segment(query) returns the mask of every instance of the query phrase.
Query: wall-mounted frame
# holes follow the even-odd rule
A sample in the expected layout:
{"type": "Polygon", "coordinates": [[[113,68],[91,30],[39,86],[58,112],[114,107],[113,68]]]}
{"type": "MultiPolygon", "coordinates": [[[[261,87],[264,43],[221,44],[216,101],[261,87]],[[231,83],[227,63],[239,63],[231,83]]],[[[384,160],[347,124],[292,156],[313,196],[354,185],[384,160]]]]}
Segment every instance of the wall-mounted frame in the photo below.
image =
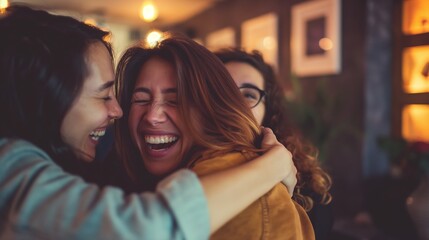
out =
{"type": "Polygon", "coordinates": [[[218,50],[222,48],[234,47],[236,46],[235,41],[235,32],[233,28],[231,27],[228,27],[209,33],[206,38],[206,46],[209,50],[214,51],[218,50]]]}
{"type": "Polygon", "coordinates": [[[338,74],[341,70],[341,7],[341,0],[314,0],[292,6],[292,12],[291,61],[292,72],[298,76],[312,76],[334,74],[338,74]]]}
{"type": "Polygon", "coordinates": [[[241,27],[241,34],[242,38],[241,45],[246,51],[258,50],[262,53],[265,61],[274,67],[274,69],[277,69],[278,61],[278,19],[277,14],[273,13],[268,13],[263,15],[244,21],[241,27]]]}
{"type": "Polygon", "coordinates": [[[408,47],[403,49],[402,62],[402,73],[403,91],[406,93],[429,93],[429,45],[420,45],[422,46],[408,47]]]}
{"type": "Polygon", "coordinates": [[[410,1],[412,0],[403,1],[402,22],[402,31],[407,35],[420,34],[429,32],[429,1],[425,0],[418,0],[410,1]]]}

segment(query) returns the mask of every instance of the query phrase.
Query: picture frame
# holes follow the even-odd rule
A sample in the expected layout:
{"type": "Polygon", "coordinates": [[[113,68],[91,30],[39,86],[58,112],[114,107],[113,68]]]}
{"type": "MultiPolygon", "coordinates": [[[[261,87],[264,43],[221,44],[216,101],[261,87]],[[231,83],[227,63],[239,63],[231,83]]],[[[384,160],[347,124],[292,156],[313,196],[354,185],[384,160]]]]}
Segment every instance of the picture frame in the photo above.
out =
{"type": "Polygon", "coordinates": [[[273,67],[276,72],[278,68],[278,17],[276,13],[271,12],[245,21],[241,24],[241,47],[247,51],[257,50],[262,53],[264,60],[273,67]]]}
{"type": "Polygon", "coordinates": [[[224,48],[234,47],[236,46],[235,39],[235,32],[233,28],[231,27],[227,27],[220,29],[210,33],[206,36],[205,42],[206,44],[205,45],[209,50],[214,51],[224,48]]]}
{"type": "Polygon", "coordinates": [[[336,74],[341,73],[341,0],[314,0],[292,6],[292,11],[291,51],[291,67],[292,73],[299,77],[323,75],[336,74]]]}

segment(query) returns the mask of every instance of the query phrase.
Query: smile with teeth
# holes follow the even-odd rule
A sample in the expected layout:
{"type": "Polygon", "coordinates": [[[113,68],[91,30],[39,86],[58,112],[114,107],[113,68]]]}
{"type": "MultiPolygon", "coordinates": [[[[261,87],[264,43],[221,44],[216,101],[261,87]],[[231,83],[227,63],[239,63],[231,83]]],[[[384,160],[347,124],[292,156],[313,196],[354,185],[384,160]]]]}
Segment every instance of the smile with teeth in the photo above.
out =
{"type": "Polygon", "coordinates": [[[164,135],[150,136],[148,135],[144,137],[146,143],[151,150],[159,150],[166,149],[170,147],[177,141],[178,137],[170,135],[164,135]]]}
{"type": "Polygon", "coordinates": [[[99,138],[105,135],[105,131],[107,130],[104,129],[102,130],[95,130],[90,133],[90,136],[92,140],[97,141],[99,140],[99,138]]]}

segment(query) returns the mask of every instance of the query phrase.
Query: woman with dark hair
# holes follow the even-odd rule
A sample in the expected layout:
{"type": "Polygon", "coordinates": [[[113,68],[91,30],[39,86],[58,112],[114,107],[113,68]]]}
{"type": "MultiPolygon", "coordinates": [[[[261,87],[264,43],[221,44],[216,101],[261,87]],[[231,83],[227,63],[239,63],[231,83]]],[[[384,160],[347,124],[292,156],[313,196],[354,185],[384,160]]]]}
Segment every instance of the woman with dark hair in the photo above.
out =
{"type": "MultiPolygon", "coordinates": [[[[139,46],[128,49],[120,61],[117,73],[118,84],[117,95],[124,112],[124,117],[117,121],[117,148],[129,174],[145,189],[150,189],[159,179],[181,167],[188,167],[201,176],[233,167],[254,158],[261,150],[256,147],[259,141],[260,129],[250,110],[247,106],[234,82],[221,62],[211,52],[192,40],[177,36],[168,36],[152,48],[139,46]]],[[[307,215],[301,207],[293,202],[285,186],[278,183],[270,192],[260,198],[212,235],[212,239],[314,239],[314,233],[307,215]]],[[[247,191],[253,191],[254,186],[250,184],[247,191]]],[[[266,172],[262,177],[268,177],[266,172]]]]}
{"type": "Polygon", "coordinates": [[[239,167],[198,179],[190,170],[180,170],[161,182],[154,193],[131,194],[126,197],[121,189],[110,187],[100,188],[93,184],[86,183],[78,174],[85,170],[94,157],[95,149],[109,122],[122,116],[122,112],[113,93],[114,76],[110,44],[104,40],[108,33],[68,17],[51,15],[46,12],[18,6],[8,8],[0,17],[0,111],[2,115],[0,127],[0,222],[0,239],[200,239],[204,239],[226,221],[233,217],[237,209],[242,209],[292,172],[290,156],[284,157],[285,149],[270,132],[263,141],[270,148],[265,155],[239,167]],[[264,179],[258,175],[267,170],[273,176],[264,179]],[[255,182],[255,190],[248,193],[246,186],[255,182]],[[224,201],[229,201],[230,206],[225,206],[224,201]],[[239,179],[234,184],[231,179],[239,179]]]}
{"type": "Polygon", "coordinates": [[[283,89],[277,80],[271,66],[264,62],[262,55],[256,51],[249,53],[239,49],[223,49],[215,53],[225,65],[247,102],[259,124],[272,129],[279,140],[283,144],[292,152],[294,163],[298,171],[298,180],[293,197],[293,199],[300,203],[309,214],[311,220],[316,233],[316,239],[328,239],[332,227],[333,219],[330,204],[332,198],[329,192],[331,185],[331,178],[321,167],[317,157],[317,151],[315,147],[310,144],[304,144],[301,139],[295,136],[292,130],[292,126],[286,115],[287,106],[285,104],[283,89]]]}

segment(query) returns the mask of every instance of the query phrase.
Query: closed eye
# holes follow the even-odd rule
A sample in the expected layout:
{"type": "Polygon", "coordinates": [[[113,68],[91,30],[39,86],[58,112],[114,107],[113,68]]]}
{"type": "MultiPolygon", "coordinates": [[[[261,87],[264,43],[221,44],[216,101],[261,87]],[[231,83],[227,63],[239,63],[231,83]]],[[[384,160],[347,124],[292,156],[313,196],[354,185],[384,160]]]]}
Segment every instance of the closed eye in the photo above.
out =
{"type": "Polygon", "coordinates": [[[177,104],[177,99],[175,98],[171,98],[173,99],[167,99],[163,102],[166,102],[164,103],[170,106],[174,106],[173,107],[177,106],[178,102],[177,104]]]}
{"type": "Polygon", "coordinates": [[[146,105],[150,103],[150,100],[142,99],[134,99],[130,102],[133,104],[146,105]]]}
{"type": "Polygon", "coordinates": [[[133,95],[131,101],[132,104],[146,105],[150,103],[152,100],[152,98],[150,94],[149,94],[145,91],[136,91],[133,95]]]}
{"type": "Polygon", "coordinates": [[[113,98],[111,96],[108,96],[101,98],[105,101],[109,101],[113,98]]]}
{"type": "Polygon", "coordinates": [[[243,92],[242,95],[246,98],[253,99],[254,100],[258,100],[258,96],[255,95],[255,94],[243,92]]]}

